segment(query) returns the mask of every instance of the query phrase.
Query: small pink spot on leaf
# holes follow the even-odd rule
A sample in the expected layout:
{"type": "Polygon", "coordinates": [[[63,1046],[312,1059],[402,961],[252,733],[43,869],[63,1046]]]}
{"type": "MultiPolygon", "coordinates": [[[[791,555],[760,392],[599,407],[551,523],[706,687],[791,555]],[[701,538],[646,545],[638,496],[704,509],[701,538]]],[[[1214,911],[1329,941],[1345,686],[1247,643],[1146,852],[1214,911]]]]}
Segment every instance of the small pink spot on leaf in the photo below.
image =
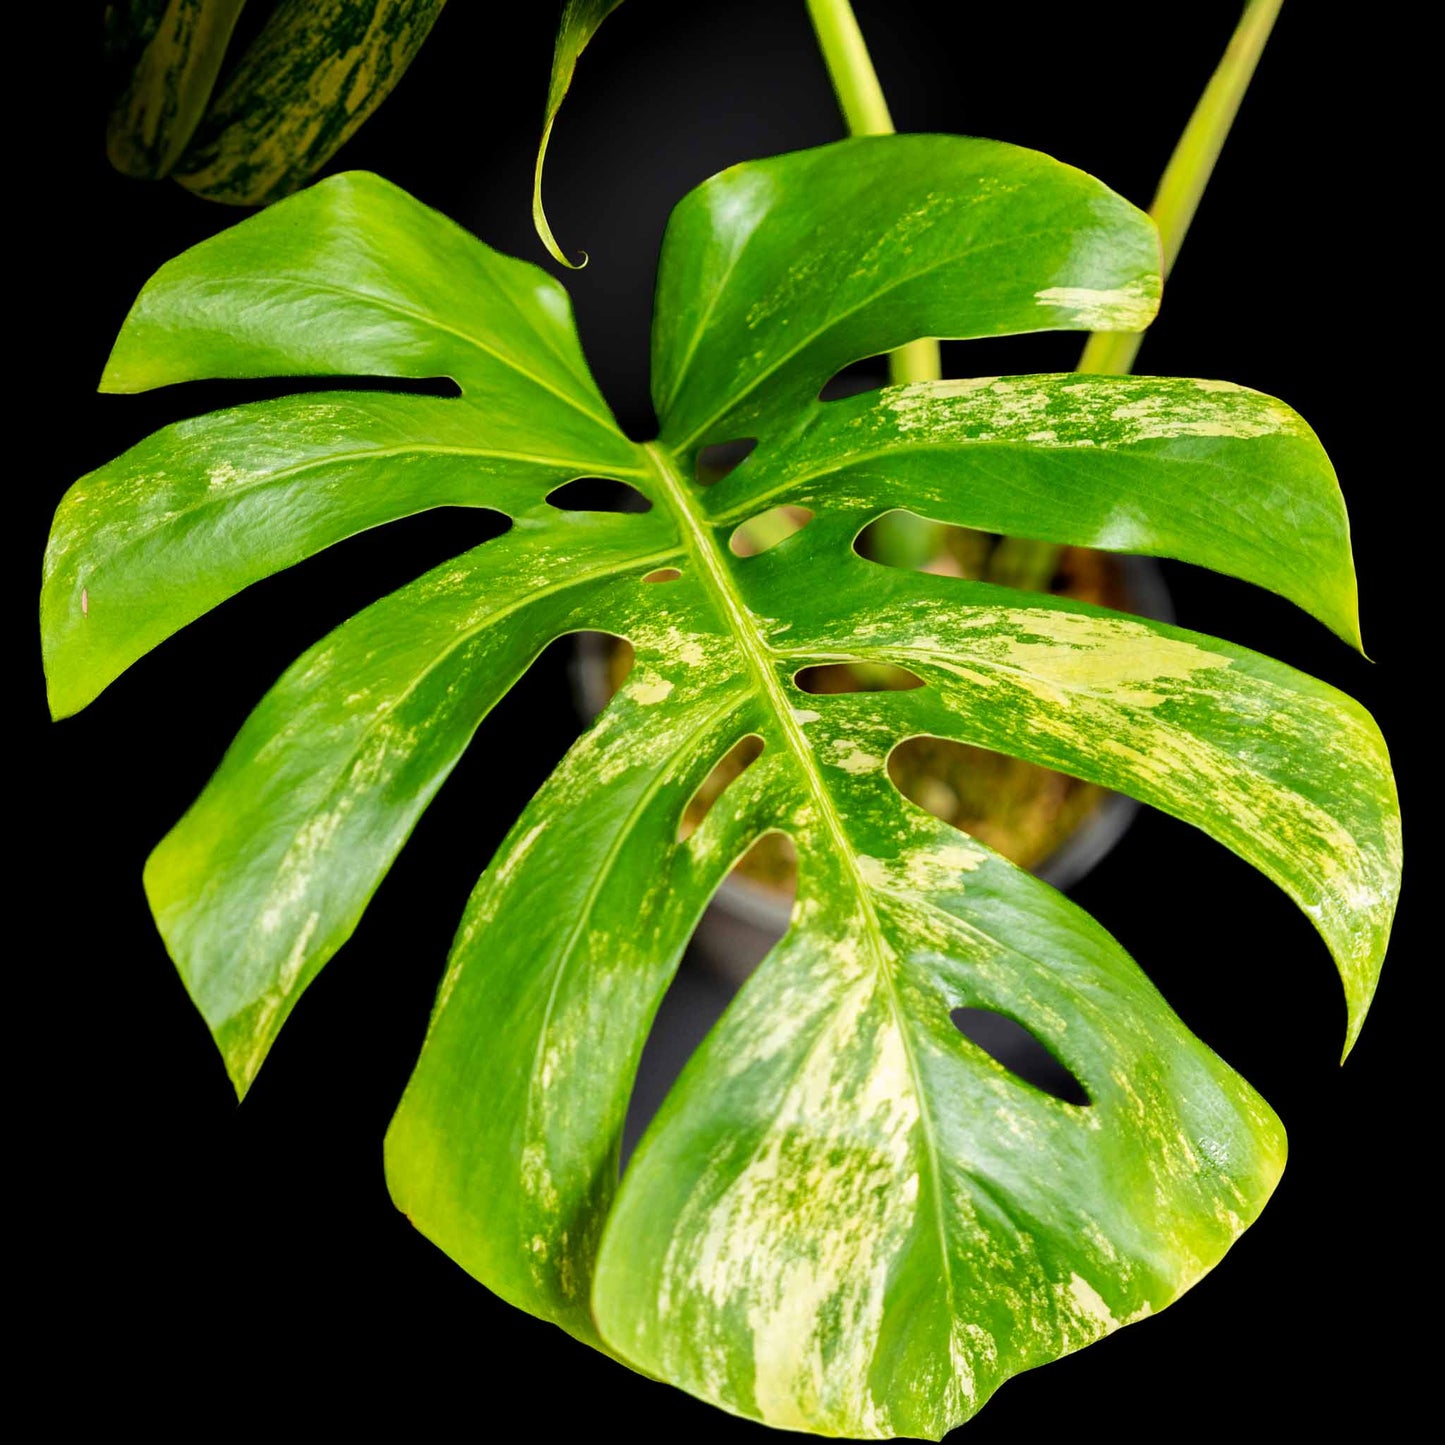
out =
{"type": "Polygon", "coordinates": [[[88,589],[83,587],[81,594],[81,608],[83,616],[88,616],[89,605],[88,604],[88,589]]]}

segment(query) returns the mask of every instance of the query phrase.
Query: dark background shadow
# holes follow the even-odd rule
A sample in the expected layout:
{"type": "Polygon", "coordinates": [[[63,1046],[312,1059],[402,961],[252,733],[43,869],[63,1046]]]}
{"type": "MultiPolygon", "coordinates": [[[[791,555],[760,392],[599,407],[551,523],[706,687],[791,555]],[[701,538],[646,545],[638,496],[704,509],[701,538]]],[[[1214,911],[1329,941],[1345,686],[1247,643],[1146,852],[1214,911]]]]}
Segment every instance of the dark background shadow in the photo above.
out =
{"type": "MultiPolygon", "coordinates": [[[[42,104],[26,113],[24,189],[11,195],[12,286],[28,319],[14,323],[11,492],[26,512],[12,534],[14,710],[32,731],[11,757],[24,810],[14,840],[30,878],[11,895],[18,942],[10,967],[36,994],[9,1021],[29,1056],[9,1095],[18,1138],[11,1245],[41,1283],[24,1315],[54,1409],[189,1426],[404,1424],[416,1436],[451,1428],[484,1438],[765,1439],[763,1431],[640,1378],[496,1300],[408,1227],[387,1201],[380,1141],[419,1045],[433,990],[464,898],[513,817],[578,730],[561,648],[552,648],[488,722],[380,891],[357,935],[305,997],[242,1109],[149,921],[139,881],[145,855],[193,797],[249,708],[294,655],[372,598],[488,533],[489,521],[436,513],[356,539],[248,592],[143,661],[76,720],[46,724],[32,603],[49,515],[68,483],[160,424],[227,398],[203,386],[126,399],[93,394],[112,337],[149,272],[240,214],[106,169],[97,42],[73,7],[54,6],[35,54],[42,104]]],[[[1165,1315],[1005,1388],[966,1433],[975,1444],[1053,1432],[1215,1429],[1249,1441],[1277,1430],[1391,1424],[1410,1390],[1407,1304],[1430,1283],[1430,1203],[1418,1178],[1435,1155],[1413,1069],[1426,1052],[1421,922],[1407,904],[1373,1018],[1342,1072],[1342,996],[1323,946],[1283,894],[1201,834],[1147,810],[1105,865],[1073,891],[1143,964],[1187,1022],[1269,1097],[1290,1130],[1292,1160],[1274,1203],[1219,1270],[1165,1315]]],[[[1353,693],[1375,712],[1399,757],[1403,793],[1418,808],[1425,767],[1410,734],[1427,704],[1420,661],[1425,580],[1402,546],[1425,452],[1394,360],[1422,263],[1391,200],[1392,80],[1403,38],[1332,25],[1319,6],[1287,8],[1141,358],[1142,370],[1228,378],[1280,395],[1308,416],[1336,460],[1355,524],[1369,665],[1278,598],[1201,572],[1170,571],[1179,621],[1270,652],[1353,693]]],[[[650,433],[645,360],[653,268],[666,213],[686,189],[733,161],[834,139],[841,127],[799,3],[753,0],[712,7],[629,0],[587,55],[555,140],[547,193],[558,238],[593,264],[567,279],[594,371],[630,431],[650,433]]],[[[858,0],[899,127],[981,133],[1050,150],[1143,203],[1239,11],[1236,3],[974,6],[858,0]]],[[[399,90],[332,166],[377,169],[502,249],[545,263],[529,221],[530,170],[555,19],[550,5],[494,7],[455,0],[399,90]]],[[[1071,367],[1078,341],[1044,337],[949,350],[945,363],[966,374],[1071,367]]]]}

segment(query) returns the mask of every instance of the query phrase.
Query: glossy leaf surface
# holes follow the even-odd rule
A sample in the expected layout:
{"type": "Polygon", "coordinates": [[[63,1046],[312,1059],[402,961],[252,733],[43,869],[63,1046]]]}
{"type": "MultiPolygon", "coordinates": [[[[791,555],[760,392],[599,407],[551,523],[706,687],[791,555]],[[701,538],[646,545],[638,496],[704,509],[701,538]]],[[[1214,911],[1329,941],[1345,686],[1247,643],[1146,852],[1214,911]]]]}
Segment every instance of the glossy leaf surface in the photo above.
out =
{"type": "Polygon", "coordinates": [[[989,143],[909,135],[856,146],[844,170],[832,146],[799,153],[785,166],[763,162],[732,167],[692,192],[676,208],[665,236],[653,333],[653,396],[667,445],[682,453],[708,438],[785,434],[802,424],[823,383],[850,361],[889,351],[922,335],[972,338],[1053,329],[1138,329],[1153,319],[1159,296],[1157,237],[1138,211],[1091,178],[1034,152],[1015,150],[1001,168],[989,143]],[[810,201],[820,190],[868,243],[867,249],[833,248],[810,201]],[[927,187],[900,160],[909,153],[927,159],[927,187]]]}
{"type": "Polygon", "coordinates": [[[643,446],[622,436],[589,378],[562,289],[368,175],[337,176],[177,258],[145,288],[115,348],[105,385],[124,392],[205,376],[340,374],[454,378],[458,399],[346,392],[261,403],[170,427],[77,484],[62,506],[47,563],[43,619],[53,706],[81,707],[147,647],[255,580],[359,530],[431,505],[488,506],[512,518],[512,529],[373,605],[302,655],[252,715],[199,800],[150,859],[146,884],[167,944],[243,1092],[299,994],[351,932],[386,868],[487,711],[550,640],[586,628],[627,636],[637,657],[626,683],[525,810],[467,904],[420,1059],[386,1141],[392,1195],[420,1229],[496,1292],[649,1373],[768,1423],[837,1434],[937,1436],[975,1411],[1001,1380],[1165,1306],[1216,1261],[1265,1203],[1284,1162],[1283,1132],[1266,1103],[1186,1029],[1114,940],[1058,893],[905,801],[886,773],[890,749],[919,733],[978,744],[1106,783],[1191,821],[1272,877],[1305,909],[1336,956],[1355,1037],[1379,974],[1398,878],[1398,817],[1384,744],[1361,708],[1324,684],[1217,639],[1055,598],[878,567],[852,550],[865,524],[895,507],[1029,537],[1174,556],[1272,587],[1355,640],[1354,584],[1339,489],[1318,441],[1284,404],[1232,385],[1153,379],[1034,377],[910,386],[825,405],[817,392],[839,366],[916,338],[1145,322],[1158,292],[1156,249],[1148,220],[1091,179],[1029,151],[954,137],[886,137],[733,167],[681,202],[664,243],[653,361],[662,439],[643,446]],[[643,1040],[699,915],[731,864],[767,832],[789,834],[800,859],[793,925],[689,1064],[618,1182],[619,1137],[643,1040]],[[1077,1078],[1089,1103],[1069,1104],[1028,1086],[959,1033],[949,1015],[964,1006],[1018,1020],[1077,1078]],[[803,668],[850,659],[905,666],[923,685],[908,691],[814,696],[795,685],[803,668]],[[652,504],[645,513],[567,513],[547,498],[582,475],[627,481],[652,504]],[[783,501],[809,508],[813,521],[759,556],[728,550],[738,523],[783,501]],[[686,838],[678,820],[716,761],[746,737],[762,750],[686,838]],[[712,487],[693,480],[703,446],[757,436],[749,459],[712,487]]]}

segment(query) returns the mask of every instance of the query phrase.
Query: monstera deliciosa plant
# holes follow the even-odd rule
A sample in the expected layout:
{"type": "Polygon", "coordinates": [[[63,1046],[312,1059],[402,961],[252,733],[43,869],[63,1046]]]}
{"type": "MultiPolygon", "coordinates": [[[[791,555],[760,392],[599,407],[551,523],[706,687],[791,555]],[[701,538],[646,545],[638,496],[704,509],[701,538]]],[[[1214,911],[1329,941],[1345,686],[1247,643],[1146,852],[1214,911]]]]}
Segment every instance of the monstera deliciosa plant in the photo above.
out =
{"type": "Polygon", "coordinates": [[[631,1366],[748,1417],[828,1434],[937,1436],[973,1413],[1002,1381],[1164,1307],[1211,1267],[1263,1207],[1284,1165],[1284,1131],[1266,1102],[1189,1032],[1114,939],[1062,895],[904,799],[887,772],[891,749],[920,734],[991,748],[1118,789],[1199,826],[1275,880],[1308,914],[1336,957],[1354,1041],[1374,989],[1397,891],[1399,819],[1383,741],[1363,709],[1327,685],[1224,641],[1074,601],[879,565],[852,546],[869,522],[896,509],[1018,536],[1184,559],[1275,590],[1359,645],[1347,523],[1331,465],[1305,422],[1281,402],[1226,382],[1066,374],[908,384],[825,403],[818,392],[842,366],[922,338],[1144,327],[1158,303],[1160,254],[1150,220],[1090,177],[1029,150],[953,136],[868,137],[733,167],[691,192],[674,211],[661,254],[653,335],[654,442],[624,436],[587,371],[563,288],[370,174],[341,174],[244,221],[162,267],[129,313],[102,387],[128,393],[206,377],[450,377],[458,397],[337,389],[235,407],[167,427],[75,485],[60,507],[46,564],[42,622],[53,712],[73,713],[161,640],[250,584],[354,533],[431,507],[470,506],[506,513],[511,529],[372,605],[300,656],[255,710],[195,804],[150,858],[145,883],[163,936],[243,1095],[301,993],[357,926],[370,896],[488,711],[552,639],[587,628],[628,638],[637,660],[625,683],[518,819],[466,906],[421,1055],[386,1140],[389,1188],[415,1226],[495,1292],[631,1366]],[[643,1040],[700,914],[733,863],[767,833],[787,834],[799,858],[792,926],[688,1064],[619,1181],[619,1136],[643,1040]],[[1028,1028],[1081,1083],[1083,1103],[1034,1089],[961,1034],[949,1017],[960,1006],[994,1011],[1028,1028]],[[840,662],[905,668],[917,687],[819,696],[798,686],[805,669],[840,662]],[[729,548],[738,526],[784,503],[814,514],[805,528],[756,556],[729,548]],[[649,504],[635,513],[566,510],[558,490],[585,476],[627,484],[649,504]],[[745,738],[758,754],[685,838],[678,824],[703,779],[745,738]],[[698,481],[703,449],[746,439],[756,445],[721,481],[698,481]]]}

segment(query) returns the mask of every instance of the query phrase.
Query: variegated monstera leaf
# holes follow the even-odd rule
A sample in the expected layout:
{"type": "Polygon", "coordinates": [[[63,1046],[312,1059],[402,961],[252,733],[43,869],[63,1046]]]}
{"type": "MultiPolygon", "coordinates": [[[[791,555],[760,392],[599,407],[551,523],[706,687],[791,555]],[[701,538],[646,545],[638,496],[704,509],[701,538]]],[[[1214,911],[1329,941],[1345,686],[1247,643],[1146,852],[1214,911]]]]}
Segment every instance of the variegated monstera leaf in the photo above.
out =
{"type": "Polygon", "coordinates": [[[1356,642],[1353,575],[1341,498],[1321,446],[1286,405],[1227,383],[1066,375],[921,384],[820,404],[819,387],[844,364],[918,338],[1145,325],[1158,296],[1156,239],[1146,218],[1089,177],[1037,154],[975,139],[868,138],[732,168],[688,195],[672,217],[661,259],[653,358],[660,440],[639,445],[621,433],[588,373],[561,287],[368,174],[341,175],[246,221],[161,268],[129,314],[102,385],[125,393],[197,378],[350,374],[455,379],[461,398],[339,390],[242,406],[168,427],[76,485],[59,509],[42,611],[54,711],[77,710],[146,649],[252,582],[360,530],[430,507],[466,505],[507,513],[511,529],[369,607],[300,657],[251,716],[200,798],[150,859],[145,884],[178,968],[243,1092],[300,993],[349,935],[406,836],[491,707],[551,639],[584,628],[626,636],[637,650],[630,678],[518,820],[466,908],[422,1054],[386,1141],[391,1191],[418,1227],[491,1289],[633,1366],[749,1417],[832,1434],[937,1436],[972,1413],[1002,1380],[1164,1306],[1214,1264],[1265,1203],[1285,1159],[1281,1125],[1247,1083],[1195,1039],[1109,934],[1050,888],[903,799],[886,768],[899,740],[923,733],[997,749],[1119,789],[1200,826],[1277,881],[1309,915],[1337,958],[1355,1038],[1376,981],[1397,883],[1397,814],[1385,750],[1368,715],[1332,688],[1227,642],[1066,600],[879,566],[852,549],[865,523],[894,508],[1015,535],[1186,559],[1275,589],[1356,642]],[[644,1036],[707,899],[750,844],[772,830],[792,838],[800,863],[792,927],[687,1066],[619,1182],[619,1135],[644,1036]],[[1048,1045],[1088,1092],[1077,1106],[1032,1088],[958,1033],[949,1014],[961,1005],[1012,1016],[1048,1045]],[[796,686],[800,669],[839,660],[894,663],[923,681],[913,690],[815,696],[796,686]],[[633,485],[652,503],[645,514],[566,512],[547,499],[571,479],[602,475],[633,485]],[[784,502],[813,510],[812,523],[760,556],[729,550],[738,523],[784,502]],[[680,841],[682,810],[721,757],[747,736],[763,751],[680,841]],[[752,455],[714,486],[695,480],[702,447],[756,437],[752,455]]]}

